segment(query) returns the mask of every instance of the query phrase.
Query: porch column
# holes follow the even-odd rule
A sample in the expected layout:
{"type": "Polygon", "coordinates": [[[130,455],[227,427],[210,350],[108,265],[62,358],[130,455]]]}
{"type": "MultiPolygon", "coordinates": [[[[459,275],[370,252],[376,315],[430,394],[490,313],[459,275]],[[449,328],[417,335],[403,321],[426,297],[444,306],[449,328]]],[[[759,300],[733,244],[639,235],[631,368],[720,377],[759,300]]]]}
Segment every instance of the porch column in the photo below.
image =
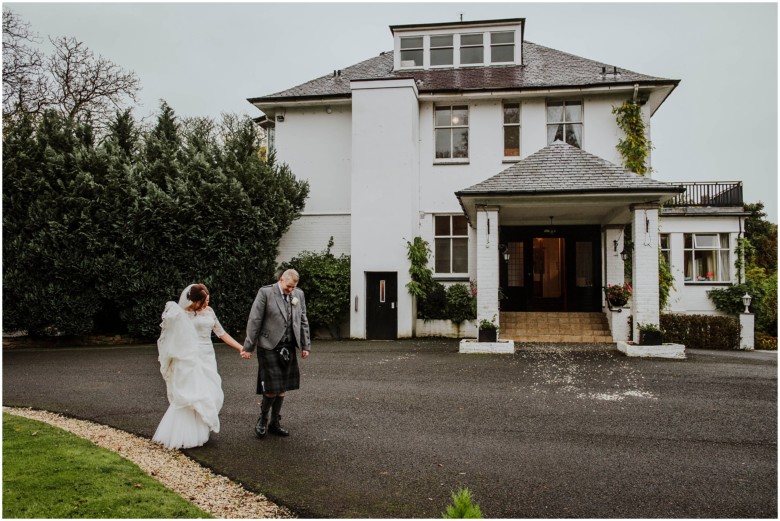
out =
{"type": "MultiPolygon", "coordinates": [[[[621,285],[625,282],[624,269],[624,262],[620,254],[624,248],[624,225],[617,226],[605,226],[605,240],[606,248],[605,263],[606,271],[604,283],[605,287],[611,285],[621,285]]],[[[605,298],[602,293],[602,298],[605,298]]]]}
{"type": "Polygon", "coordinates": [[[633,231],[633,240],[634,246],[632,270],[633,282],[632,308],[633,320],[633,340],[638,342],[638,323],[659,325],[659,283],[658,279],[659,217],[659,203],[648,203],[632,205],[633,231]]]}
{"type": "Polygon", "coordinates": [[[477,216],[477,323],[484,319],[492,321],[499,325],[499,303],[498,299],[499,279],[498,264],[499,260],[498,243],[498,236],[499,216],[497,207],[478,207],[476,212],[477,216]]]}

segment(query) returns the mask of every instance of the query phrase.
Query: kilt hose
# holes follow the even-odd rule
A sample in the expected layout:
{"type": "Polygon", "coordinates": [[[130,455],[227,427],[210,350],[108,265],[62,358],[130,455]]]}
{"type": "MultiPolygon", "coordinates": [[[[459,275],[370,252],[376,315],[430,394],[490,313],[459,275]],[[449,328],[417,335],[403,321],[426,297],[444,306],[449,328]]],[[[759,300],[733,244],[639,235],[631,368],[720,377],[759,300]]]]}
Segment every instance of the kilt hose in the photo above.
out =
{"type": "Polygon", "coordinates": [[[259,366],[257,385],[257,394],[272,393],[279,393],[291,390],[299,389],[300,381],[300,375],[297,357],[297,349],[293,343],[287,346],[292,356],[290,362],[286,364],[282,359],[279,353],[280,348],[284,346],[281,344],[274,349],[270,350],[259,348],[257,354],[259,366]]]}

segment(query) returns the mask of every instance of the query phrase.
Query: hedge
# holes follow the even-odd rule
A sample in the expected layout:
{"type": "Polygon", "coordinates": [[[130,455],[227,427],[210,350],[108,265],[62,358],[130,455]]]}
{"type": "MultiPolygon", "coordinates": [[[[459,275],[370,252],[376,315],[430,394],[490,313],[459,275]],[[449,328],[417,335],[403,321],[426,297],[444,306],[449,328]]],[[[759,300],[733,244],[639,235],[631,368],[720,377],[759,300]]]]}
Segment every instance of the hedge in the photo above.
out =
{"type": "Polygon", "coordinates": [[[740,341],[740,326],[738,318],[727,316],[699,315],[669,314],[660,314],[660,327],[664,334],[664,342],[684,344],[686,348],[699,349],[705,349],[728,350],[739,349],[740,341]]]}

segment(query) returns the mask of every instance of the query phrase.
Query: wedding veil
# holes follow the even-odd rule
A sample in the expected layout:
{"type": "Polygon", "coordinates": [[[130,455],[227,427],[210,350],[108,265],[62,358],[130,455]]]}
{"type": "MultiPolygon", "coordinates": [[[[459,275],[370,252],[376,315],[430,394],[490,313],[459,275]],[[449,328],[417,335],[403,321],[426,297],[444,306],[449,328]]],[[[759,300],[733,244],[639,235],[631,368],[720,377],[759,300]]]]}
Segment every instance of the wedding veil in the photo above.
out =
{"type": "Polygon", "coordinates": [[[179,299],[178,304],[181,308],[185,309],[191,305],[192,301],[188,297],[190,290],[195,284],[191,284],[185,288],[182,293],[179,299]]]}

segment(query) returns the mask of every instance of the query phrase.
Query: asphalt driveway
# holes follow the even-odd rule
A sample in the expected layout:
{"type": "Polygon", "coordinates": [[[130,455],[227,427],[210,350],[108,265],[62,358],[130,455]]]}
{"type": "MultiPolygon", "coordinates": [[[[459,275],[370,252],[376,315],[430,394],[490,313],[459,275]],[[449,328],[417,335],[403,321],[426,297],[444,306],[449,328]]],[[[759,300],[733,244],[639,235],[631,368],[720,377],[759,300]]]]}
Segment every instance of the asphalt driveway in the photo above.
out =
{"type": "MultiPolygon", "coordinates": [[[[304,517],[439,518],[456,487],[469,486],[487,518],[777,518],[777,353],[728,353],[689,350],[687,360],[650,360],[625,357],[615,351],[536,350],[507,355],[460,355],[455,340],[409,340],[395,342],[315,342],[312,356],[302,364],[302,389],[288,394],[282,414],[291,437],[257,440],[252,432],[260,406],[254,391],[257,360],[242,361],[231,348],[217,344],[217,358],[225,392],[221,432],[213,436],[206,446],[186,451],[191,457],[288,507],[304,517]]],[[[155,345],[3,350],[3,405],[41,408],[103,423],[150,438],[167,406],[155,345]]]]}

